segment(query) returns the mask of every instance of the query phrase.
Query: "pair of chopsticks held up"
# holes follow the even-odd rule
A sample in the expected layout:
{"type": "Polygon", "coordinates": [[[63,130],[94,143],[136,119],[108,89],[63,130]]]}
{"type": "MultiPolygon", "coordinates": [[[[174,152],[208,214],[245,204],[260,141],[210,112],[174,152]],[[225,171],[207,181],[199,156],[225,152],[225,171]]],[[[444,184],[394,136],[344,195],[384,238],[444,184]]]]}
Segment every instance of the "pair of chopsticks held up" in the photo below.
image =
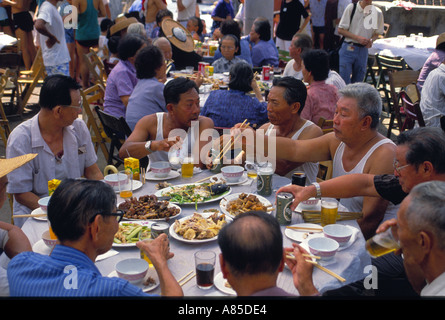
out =
{"type": "MultiPolygon", "coordinates": [[[[219,164],[221,163],[223,158],[226,154],[226,153],[232,149],[236,141],[242,136],[241,132],[240,131],[232,140],[232,138],[225,144],[218,156],[214,159],[213,160],[213,164],[219,164]]],[[[239,128],[240,129],[245,129],[249,127],[250,123],[246,123],[247,121],[247,119],[245,119],[239,128]]]]}

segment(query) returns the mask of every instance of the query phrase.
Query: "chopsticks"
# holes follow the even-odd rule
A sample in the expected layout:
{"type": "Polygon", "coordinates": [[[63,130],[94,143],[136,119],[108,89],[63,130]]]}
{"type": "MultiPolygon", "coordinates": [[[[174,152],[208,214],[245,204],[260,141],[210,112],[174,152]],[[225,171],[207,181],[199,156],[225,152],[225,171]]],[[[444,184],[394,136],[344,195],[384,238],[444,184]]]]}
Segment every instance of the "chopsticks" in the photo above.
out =
{"type": "MultiPolygon", "coordinates": [[[[221,160],[225,155],[231,148],[235,143],[241,136],[241,133],[235,137],[233,142],[231,138],[230,140],[223,148],[217,158],[215,158],[215,160],[218,159],[219,163],[221,163],[221,160]]],[[[241,123],[240,129],[248,127],[250,123],[248,123],[246,124],[247,119],[246,118],[242,124],[241,123]]]]}
{"type": "MultiPolygon", "coordinates": [[[[305,222],[318,223],[320,223],[321,219],[321,215],[320,211],[306,210],[302,210],[302,212],[301,213],[305,222]]],[[[338,211],[337,220],[338,221],[354,220],[359,219],[363,217],[363,212],[356,212],[338,211]]]]}
{"type": "Polygon", "coordinates": [[[25,218],[36,217],[40,217],[47,216],[47,213],[42,213],[40,214],[28,214],[18,215],[14,215],[11,217],[16,218],[25,218]]]}
{"type": "MultiPolygon", "coordinates": [[[[334,272],[322,266],[315,261],[311,260],[312,258],[318,259],[321,257],[308,254],[302,254],[303,256],[307,258],[311,258],[311,259],[305,259],[305,261],[312,264],[319,269],[325,272],[339,280],[339,281],[344,282],[347,280],[334,272]]],[[[295,256],[288,254],[287,253],[286,258],[294,260],[296,259],[295,256]]]]}
{"type": "Polygon", "coordinates": [[[288,229],[300,231],[315,232],[321,232],[324,230],[321,228],[303,227],[298,227],[290,226],[285,227],[288,229]]]}
{"type": "Polygon", "coordinates": [[[196,276],[196,275],[194,272],[193,274],[192,273],[193,271],[193,270],[191,271],[178,280],[179,285],[181,286],[185,285],[185,284],[196,276]],[[187,278],[189,275],[191,277],[188,278],[187,278]],[[192,275],[191,276],[190,275],[191,273],[192,275]]]}
{"type": "MultiPolygon", "coordinates": [[[[307,254],[303,254],[301,255],[308,258],[321,259],[321,258],[322,257],[313,255],[307,254]]],[[[287,254],[286,257],[287,258],[294,260],[296,259],[295,256],[291,255],[292,254],[287,254]]]]}
{"type": "Polygon", "coordinates": [[[208,178],[204,178],[193,183],[200,183],[210,179],[214,177],[218,176],[218,174],[215,174],[215,175],[207,177],[208,178]]]}

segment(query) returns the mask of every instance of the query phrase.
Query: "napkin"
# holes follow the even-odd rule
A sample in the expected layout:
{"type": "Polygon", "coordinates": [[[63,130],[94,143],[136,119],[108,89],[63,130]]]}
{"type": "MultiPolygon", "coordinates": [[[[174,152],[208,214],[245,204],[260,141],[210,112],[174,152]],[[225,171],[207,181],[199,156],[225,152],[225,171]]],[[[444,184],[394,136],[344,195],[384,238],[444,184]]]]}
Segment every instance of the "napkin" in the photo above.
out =
{"type": "Polygon", "coordinates": [[[98,256],[97,255],[96,262],[99,261],[103,260],[118,254],[118,251],[114,250],[115,249],[110,249],[109,251],[105,253],[98,256]]]}

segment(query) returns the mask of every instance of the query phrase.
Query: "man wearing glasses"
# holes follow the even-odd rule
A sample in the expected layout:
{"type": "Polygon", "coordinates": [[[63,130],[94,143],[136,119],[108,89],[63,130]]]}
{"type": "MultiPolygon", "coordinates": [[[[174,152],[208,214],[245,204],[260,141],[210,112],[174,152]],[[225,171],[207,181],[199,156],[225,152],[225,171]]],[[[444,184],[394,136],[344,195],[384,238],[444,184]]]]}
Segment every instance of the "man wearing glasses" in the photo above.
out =
{"type": "MultiPolygon", "coordinates": [[[[12,131],[7,143],[6,157],[10,158],[29,153],[38,153],[37,158],[7,176],[9,181],[7,192],[14,195],[13,215],[27,214],[38,207],[38,199],[48,195],[48,181],[54,179],[62,180],[66,178],[77,178],[84,177],[88,179],[100,180],[104,177],[96,163],[97,158],[88,128],[82,119],[77,118],[82,111],[82,102],[78,83],[70,77],[62,75],[53,75],[46,78],[41,89],[39,102],[41,109],[39,113],[32,118],[22,123],[12,131]]],[[[25,218],[14,219],[15,224],[19,226],[23,225],[25,218]]]]}
{"type": "MultiPolygon", "coordinates": [[[[400,204],[412,189],[417,185],[424,182],[436,180],[445,182],[445,135],[441,128],[433,127],[420,127],[411,130],[402,132],[397,138],[396,143],[397,144],[394,162],[394,174],[375,175],[369,174],[356,174],[338,177],[319,184],[322,197],[348,198],[358,196],[380,197],[389,201],[396,205],[400,204]]],[[[379,288],[382,292],[389,288],[394,295],[413,295],[414,291],[419,293],[425,283],[422,276],[415,277],[411,276],[408,284],[401,255],[388,254],[372,260],[379,272],[379,279],[387,281],[387,285],[383,286],[383,282],[379,282],[379,288]]],[[[281,188],[278,192],[292,192],[296,199],[290,208],[295,208],[298,203],[316,195],[316,188],[312,186],[304,187],[293,186],[281,188]]],[[[382,231],[389,227],[397,225],[397,219],[391,219],[380,226],[377,231],[382,231]]]]}
{"type": "MultiPolygon", "coordinates": [[[[56,245],[49,256],[28,252],[15,256],[8,265],[8,279],[11,296],[64,297],[99,297],[146,296],[142,289],[130,283],[126,280],[115,277],[103,276],[94,264],[98,255],[106,253],[112,247],[114,236],[119,227],[119,222],[123,215],[122,211],[116,211],[116,195],[111,186],[99,181],[66,179],[58,187],[52,196],[48,208],[48,218],[54,232],[61,243],[56,245]]],[[[183,296],[183,291],[170,271],[167,261],[174,256],[169,251],[168,235],[162,234],[150,243],[138,242],[137,246],[145,251],[156,269],[159,279],[162,295],[183,296]]]]}

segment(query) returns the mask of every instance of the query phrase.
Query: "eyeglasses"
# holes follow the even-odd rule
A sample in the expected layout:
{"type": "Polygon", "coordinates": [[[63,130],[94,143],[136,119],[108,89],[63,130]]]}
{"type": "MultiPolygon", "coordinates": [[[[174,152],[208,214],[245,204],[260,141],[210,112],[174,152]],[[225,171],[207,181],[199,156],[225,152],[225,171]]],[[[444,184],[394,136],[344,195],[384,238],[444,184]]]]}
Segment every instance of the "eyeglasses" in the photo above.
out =
{"type": "Polygon", "coordinates": [[[83,99],[82,97],[79,101],[79,105],[78,106],[72,105],[62,105],[60,106],[74,108],[78,110],[78,111],[82,110],[83,103],[83,99]]]}
{"type": "Polygon", "coordinates": [[[393,164],[394,169],[400,176],[400,171],[405,168],[411,165],[412,164],[407,164],[402,166],[398,166],[399,162],[398,164],[398,161],[394,161],[393,164]]]}
{"type": "Polygon", "coordinates": [[[90,219],[90,223],[92,223],[97,215],[111,216],[115,216],[118,223],[121,221],[125,212],[121,210],[116,210],[118,211],[110,213],[102,212],[97,213],[90,219]]]}

